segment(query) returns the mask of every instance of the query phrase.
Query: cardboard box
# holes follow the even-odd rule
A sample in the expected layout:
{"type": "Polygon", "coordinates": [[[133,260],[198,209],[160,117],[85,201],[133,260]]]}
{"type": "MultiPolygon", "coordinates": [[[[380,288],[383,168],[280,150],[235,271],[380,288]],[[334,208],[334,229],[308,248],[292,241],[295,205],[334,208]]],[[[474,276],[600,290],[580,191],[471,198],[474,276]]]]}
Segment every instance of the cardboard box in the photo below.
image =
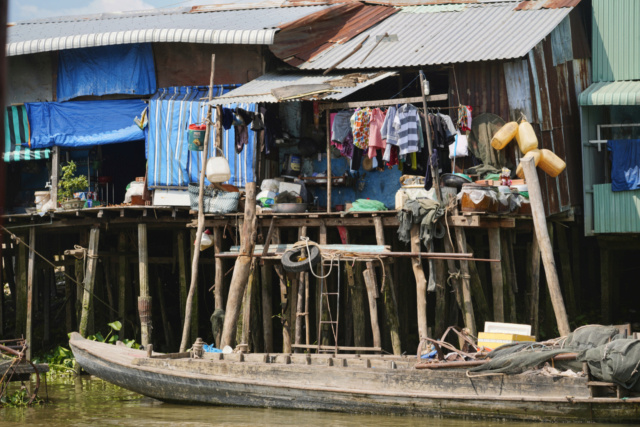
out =
{"type": "Polygon", "coordinates": [[[281,193],[287,191],[300,195],[301,193],[302,186],[299,184],[294,183],[280,182],[279,187],[279,193],[281,193]]]}
{"type": "Polygon", "coordinates": [[[504,333],[496,333],[480,332],[478,335],[478,345],[485,347],[492,350],[497,348],[506,344],[511,344],[521,342],[535,342],[535,337],[527,335],[523,335],[504,333]]]}

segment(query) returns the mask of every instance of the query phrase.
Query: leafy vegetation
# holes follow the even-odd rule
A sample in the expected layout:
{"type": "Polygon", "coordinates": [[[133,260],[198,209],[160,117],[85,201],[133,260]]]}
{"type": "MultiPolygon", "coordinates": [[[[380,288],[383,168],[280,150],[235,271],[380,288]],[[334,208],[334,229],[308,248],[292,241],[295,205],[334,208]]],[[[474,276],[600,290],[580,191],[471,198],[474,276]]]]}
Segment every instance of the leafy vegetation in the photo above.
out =
{"type": "Polygon", "coordinates": [[[72,193],[87,189],[88,185],[87,177],[84,175],[75,176],[77,167],[74,161],[69,161],[68,164],[62,167],[62,175],[60,178],[58,186],[58,201],[60,202],[75,198],[72,193]]]}
{"type": "MultiPolygon", "coordinates": [[[[5,407],[12,407],[16,408],[27,407],[29,400],[31,396],[26,387],[24,386],[12,393],[6,394],[0,397],[0,406],[5,407]]],[[[37,404],[44,403],[44,400],[40,399],[36,396],[32,404],[37,404]]]]}

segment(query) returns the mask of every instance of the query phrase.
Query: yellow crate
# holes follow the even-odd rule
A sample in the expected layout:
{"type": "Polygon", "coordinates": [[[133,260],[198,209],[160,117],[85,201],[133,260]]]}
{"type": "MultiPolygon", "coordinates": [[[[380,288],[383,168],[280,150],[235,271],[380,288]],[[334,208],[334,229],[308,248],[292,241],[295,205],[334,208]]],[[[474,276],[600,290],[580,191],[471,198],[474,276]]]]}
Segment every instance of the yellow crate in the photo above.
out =
{"type": "Polygon", "coordinates": [[[478,345],[483,346],[487,348],[494,349],[506,344],[510,344],[520,342],[535,342],[535,337],[526,335],[511,334],[505,333],[492,333],[480,332],[478,335],[478,345]]]}

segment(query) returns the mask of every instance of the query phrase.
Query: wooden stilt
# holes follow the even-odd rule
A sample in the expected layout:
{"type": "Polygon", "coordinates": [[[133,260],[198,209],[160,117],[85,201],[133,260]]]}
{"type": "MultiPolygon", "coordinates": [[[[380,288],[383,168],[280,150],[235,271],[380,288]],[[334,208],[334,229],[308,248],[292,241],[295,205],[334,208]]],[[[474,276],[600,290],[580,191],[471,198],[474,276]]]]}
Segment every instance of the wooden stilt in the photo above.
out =
{"type": "Polygon", "coordinates": [[[551,245],[546,224],[546,219],[537,171],[532,158],[523,158],[521,162],[528,186],[533,219],[535,230],[541,250],[543,263],[548,286],[555,313],[559,331],[562,336],[568,335],[571,331],[560,287],[551,245]]]}
{"type": "Polygon", "coordinates": [[[350,295],[351,307],[350,306],[353,316],[353,331],[354,347],[366,347],[365,334],[365,322],[364,299],[364,289],[362,271],[362,263],[358,262],[353,265],[350,262],[345,263],[346,267],[348,291],[350,295]]]}
{"type": "Polygon", "coordinates": [[[149,290],[148,265],[147,225],[143,223],[138,224],[138,243],[139,277],[140,294],[138,298],[138,308],[141,326],[141,344],[146,348],[151,342],[152,314],[152,299],[149,290]]]}
{"type": "Polygon", "coordinates": [[[294,273],[286,273],[289,285],[288,292],[288,301],[286,315],[290,326],[291,340],[292,345],[295,341],[296,337],[296,326],[297,320],[296,313],[298,298],[298,279],[299,275],[294,273]]]}
{"type": "MultiPolygon", "coordinates": [[[[394,355],[398,355],[402,354],[398,313],[397,301],[393,279],[393,272],[392,266],[388,259],[384,259],[383,264],[384,274],[382,287],[383,291],[383,298],[387,322],[391,338],[391,343],[394,355]]],[[[374,217],[374,222],[376,237],[376,241],[377,245],[385,245],[384,229],[381,217],[374,217]]]]}
{"type": "Polygon", "coordinates": [[[283,345],[282,352],[286,354],[291,352],[291,333],[289,320],[286,315],[287,307],[291,302],[288,295],[287,278],[281,266],[276,264],[275,269],[280,281],[281,316],[283,338],[283,345]]]}
{"type": "MultiPolygon", "coordinates": [[[[10,293],[12,296],[11,300],[14,313],[17,313],[16,306],[16,298],[17,294],[16,287],[16,271],[13,264],[14,256],[17,252],[14,244],[7,240],[6,245],[6,250],[3,250],[2,255],[2,259],[4,263],[4,267],[6,282],[9,286],[10,293]]],[[[67,304],[72,306],[72,302],[70,300],[67,304]]]]}
{"type": "Polygon", "coordinates": [[[263,265],[261,267],[261,280],[262,320],[263,329],[264,351],[266,353],[273,353],[273,336],[272,313],[272,299],[271,295],[272,289],[272,273],[273,264],[269,261],[265,260],[263,265]]]}
{"type": "Polygon", "coordinates": [[[52,287],[55,287],[55,275],[53,269],[47,267],[43,269],[43,278],[43,325],[44,329],[43,334],[43,340],[46,348],[50,341],[50,323],[51,291],[52,287]]]}
{"type": "Polygon", "coordinates": [[[98,225],[91,228],[89,241],[89,245],[87,253],[87,265],[86,276],[83,282],[82,312],[79,324],[79,332],[83,337],[86,336],[89,317],[89,312],[92,308],[92,304],[93,292],[96,274],[100,231],[98,225]]]}
{"type": "MultiPolygon", "coordinates": [[[[4,336],[4,308],[5,298],[4,285],[6,282],[6,273],[4,265],[4,258],[0,256],[0,336],[4,336]]],[[[3,250],[0,245],[0,254],[4,251],[3,250]]],[[[2,246],[1,240],[2,242],[2,237],[0,237],[0,244],[2,246]]]]}
{"type": "MultiPolygon", "coordinates": [[[[295,312],[295,344],[297,345],[302,344],[303,320],[303,316],[305,319],[308,315],[305,310],[305,277],[309,273],[303,272],[298,275],[297,284],[297,292],[295,293],[297,302],[295,312]]],[[[298,234],[299,238],[306,237],[307,227],[299,227],[298,234]]],[[[294,352],[300,352],[303,350],[297,347],[294,352]]]]}
{"type": "Polygon", "coordinates": [[[511,259],[509,247],[510,247],[510,243],[506,231],[501,234],[501,264],[503,271],[503,278],[505,284],[504,289],[505,306],[508,307],[507,319],[512,323],[517,323],[516,314],[514,293],[512,284],[514,280],[513,275],[513,271],[511,267],[511,259]]]}
{"type": "MultiPolygon", "coordinates": [[[[316,293],[317,309],[317,313],[323,313],[320,320],[325,321],[329,321],[328,312],[329,309],[326,305],[326,301],[322,298],[320,294],[321,284],[321,279],[316,279],[316,293]],[[325,309],[322,311],[322,305],[325,305],[325,309]]],[[[322,345],[329,345],[329,337],[327,331],[327,324],[323,324],[322,328],[319,328],[321,336],[318,338],[318,342],[322,345]]],[[[327,229],[324,223],[322,223],[319,228],[319,234],[318,243],[322,245],[327,243],[327,229]]],[[[326,282],[328,284],[328,277],[326,282]]]]}
{"type": "Polygon", "coordinates": [[[188,293],[187,284],[186,259],[185,247],[186,235],[186,231],[179,231],[177,234],[178,266],[179,280],[179,298],[181,323],[184,324],[187,294],[188,293]]]}
{"type": "MultiPolygon", "coordinates": [[[[353,346],[353,342],[354,332],[352,302],[351,298],[352,290],[349,286],[348,277],[350,271],[353,275],[353,263],[345,262],[340,267],[344,267],[344,276],[343,282],[346,286],[344,287],[345,291],[340,295],[341,301],[341,310],[340,319],[345,319],[340,322],[343,327],[344,334],[342,334],[344,346],[353,346]]],[[[349,228],[345,226],[345,239],[343,240],[343,244],[351,244],[353,241],[353,237],[349,228]]]]}
{"type": "MultiPolygon", "coordinates": [[[[501,263],[492,262],[490,263],[493,302],[493,319],[497,322],[504,322],[504,305],[503,296],[504,290],[501,263]]],[[[493,259],[501,259],[500,228],[490,228],[488,231],[489,241],[490,257],[493,259]]]]}
{"type": "Polygon", "coordinates": [[[252,294],[255,282],[255,275],[257,274],[255,258],[252,262],[242,305],[242,314],[243,312],[241,328],[241,342],[247,346],[245,351],[250,352],[252,347],[250,342],[250,338],[252,302],[252,294]]]}
{"type": "Polygon", "coordinates": [[[31,348],[33,345],[32,338],[32,318],[33,314],[32,310],[33,304],[33,290],[35,283],[35,256],[36,234],[36,230],[34,226],[29,229],[29,247],[30,245],[28,262],[27,281],[27,302],[26,325],[26,331],[25,336],[26,340],[29,345],[26,354],[27,359],[31,359],[31,348]]]}
{"type": "Polygon", "coordinates": [[[379,296],[376,280],[375,270],[372,262],[367,262],[365,271],[363,273],[364,280],[367,291],[370,313],[370,319],[373,337],[373,347],[381,347],[381,337],[377,309],[377,302],[376,300],[379,296]]]}
{"type": "Polygon", "coordinates": [[[171,326],[166,308],[164,290],[162,278],[160,274],[160,268],[156,268],[156,279],[157,287],[156,287],[163,325],[165,342],[166,343],[167,351],[174,348],[173,336],[173,332],[171,326]]]}
{"type": "Polygon", "coordinates": [[[532,335],[538,338],[539,336],[539,316],[540,278],[540,263],[541,259],[540,255],[540,251],[537,239],[534,232],[531,248],[531,260],[530,303],[530,316],[529,321],[532,328],[532,335]]]}
{"type": "MultiPolygon", "coordinates": [[[[198,287],[198,283],[201,279],[198,272],[198,277],[196,277],[196,287],[192,296],[191,304],[190,305],[191,309],[191,313],[189,317],[190,326],[189,333],[190,338],[190,342],[194,342],[199,335],[198,331],[199,319],[198,315],[199,309],[198,297],[199,297],[198,287]]],[[[191,228],[189,242],[195,242],[197,234],[197,230],[191,228]]],[[[193,262],[195,250],[195,245],[189,245],[190,249],[190,257],[189,259],[193,262]]],[[[186,308],[186,302],[185,304],[185,310],[186,308]]],[[[185,314],[186,316],[186,309],[185,314]]]]}
{"type": "Polygon", "coordinates": [[[127,283],[126,276],[129,268],[128,261],[125,254],[126,250],[126,233],[120,232],[118,236],[118,312],[118,316],[122,325],[122,329],[120,331],[120,335],[124,338],[128,329],[126,325],[126,289],[127,283]]]}
{"type": "Polygon", "coordinates": [[[444,260],[435,260],[436,272],[436,297],[435,314],[434,333],[437,338],[441,337],[446,328],[447,315],[446,314],[447,309],[446,272],[446,265],[444,260]]]}
{"type": "MultiPolygon", "coordinates": [[[[418,329],[420,339],[428,337],[427,324],[427,301],[426,297],[427,287],[427,283],[426,279],[420,258],[411,258],[412,266],[416,283],[417,309],[418,329]]],[[[411,252],[420,252],[419,225],[414,224],[411,229],[411,252]]]]}
{"type": "MultiPolygon", "coordinates": [[[[458,307],[464,318],[465,308],[464,303],[462,295],[462,286],[460,280],[457,276],[451,276],[459,271],[456,265],[455,260],[447,260],[447,266],[451,284],[452,284],[453,290],[458,307]]],[[[449,236],[445,236],[443,240],[444,240],[445,250],[446,253],[455,253],[455,250],[450,240],[449,241],[449,236]]]]}
{"type": "MultiPolygon", "coordinates": [[[[16,336],[24,336],[26,329],[27,307],[27,274],[28,250],[26,246],[22,244],[17,244],[17,267],[16,300],[16,323],[15,332],[16,336]]],[[[20,236],[21,240],[25,241],[28,239],[24,236],[20,236]]]]}
{"type": "MultiPolygon", "coordinates": [[[[224,260],[221,258],[215,257],[214,286],[214,298],[215,310],[224,310],[224,260]]],[[[222,253],[222,236],[223,230],[219,227],[213,227],[213,241],[215,254],[222,253]]],[[[220,345],[222,331],[219,330],[215,340],[217,346],[220,345]]],[[[186,280],[185,282],[185,290],[186,288],[186,280]]]]}
{"type": "Polygon", "coordinates": [[[575,302],[577,311],[579,312],[581,308],[581,290],[587,287],[582,285],[581,276],[581,256],[583,253],[581,243],[581,228],[575,225],[571,227],[571,236],[572,240],[571,247],[572,269],[573,277],[575,302]]]}
{"type": "Polygon", "coordinates": [[[556,223],[555,226],[558,243],[558,247],[560,258],[560,264],[562,272],[564,293],[565,299],[566,297],[568,315],[574,319],[578,311],[574,292],[574,286],[573,277],[571,269],[571,256],[570,254],[566,226],[563,224],[556,223]]]}
{"type": "Polygon", "coordinates": [[[327,174],[327,213],[330,213],[332,208],[332,175],[331,152],[331,143],[330,120],[330,116],[329,111],[325,111],[326,119],[326,133],[327,137],[326,146],[326,152],[327,174]]]}
{"type": "MultiPolygon", "coordinates": [[[[470,331],[471,335],[476,336],[477,332],[474,313],[471,296],[471,288],[468,261],[461,260],[460,264],[462,288],[462,293],[465,310],[464,311],[465,325],[470,331]]],[[[459,253],[467,253],[466,244],[466,237],[464,229],[461,227],[455,227],[455,234],[459,253]]]]}
{"type": "Polygon", "coordinates": [[[600,249],[600,272],[601,294],[601,302],[602,324],[611,324],[612,320],[612,304],[611,275],[612,256],[612,252],[609,248],[601,246],[600,249]]]}
{"type": "MultiPolygon", "coordinates": [[[[483,289],[476,262],[474,261],[468,261],[469,268],[472,298],[478,311],[473,311],[476,316],[477,324],[484,325],[484,322],[491,319],[491,316],[489,308],[483,289]]],[[[472,253],[475,253],[468,245],[467,250],[472,253]]]]}

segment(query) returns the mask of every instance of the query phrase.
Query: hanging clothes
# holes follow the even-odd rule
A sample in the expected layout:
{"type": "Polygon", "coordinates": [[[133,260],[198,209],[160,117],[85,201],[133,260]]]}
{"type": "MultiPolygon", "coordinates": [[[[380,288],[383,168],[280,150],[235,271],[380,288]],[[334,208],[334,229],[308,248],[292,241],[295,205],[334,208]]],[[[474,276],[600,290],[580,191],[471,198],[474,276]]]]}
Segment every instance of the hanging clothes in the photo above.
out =
{"type": "Polygon", "coordinates": [[[460,105],[458,108],[458,129],[462,132],[471,131],[472,127],[472,115],[471,117],[472,107],[470,106],[460,105]]]}
{"type": "Polygon", "coordinates": [[[337,113],[333,113],[330,115],[332,136],[331,137],[332,141],[335,141],[341,144],[345,139],[351,132],[350,121],[352,114],[350,111],[346,110],[337,113]]]}
{"type": "Polygon", "coordinates": [[[640,140],[609,140],[607,143],[607,148],[611,153],[611,159],[612,163],[611,172],[611,187],[614,192],[640,189],[640,140]]]}
{"type": "Polygon", "coordinates": [[[346,157],[344,158],[352,159],[354,150],[353,139],[352,133],[350,131],[344,139],[342,143],[337,142],[332,139],[331,144],[337,148],[340,152],[341,156],[346,157]]]}
{"type": "Polygon", "coordinates": [[[381,129],[381,137],[385,142],[387,144],[397,145],[398,133],[393,126],[393,124],[397,111],[396,107],[393,106],[388,109],[384,120],[381,129]]]}
{"type": "Polygon", "coordinates": [[[369,146],[368,157],[371,158],[376,157],[377,153],[379,149],[384,150],[387,145],[381,134],[382,126],[385,120],[385,114],[380,108],[376,108],[371,111],[370,123],[369,130],[370,128],[369,141],[369,146]]]}
{"type": "Polygon", "coordinates": [[[368,108],[357,109],[351,118],[354,141],[354,145],[362,150],[366,150],[368,147],[370,132],[370,127],[371,109],[367,107],[368,108]]]}
{"type": "Polygon", "coordinates": [[[404,155],[417,152],[419,148],[419,116],[418,109],[414,106],[410,104],[405,104],[398,109],[393,122],[393,126],[397,132],[398,136],[397,144],[399,148],[399,154],[404,155]]]}

